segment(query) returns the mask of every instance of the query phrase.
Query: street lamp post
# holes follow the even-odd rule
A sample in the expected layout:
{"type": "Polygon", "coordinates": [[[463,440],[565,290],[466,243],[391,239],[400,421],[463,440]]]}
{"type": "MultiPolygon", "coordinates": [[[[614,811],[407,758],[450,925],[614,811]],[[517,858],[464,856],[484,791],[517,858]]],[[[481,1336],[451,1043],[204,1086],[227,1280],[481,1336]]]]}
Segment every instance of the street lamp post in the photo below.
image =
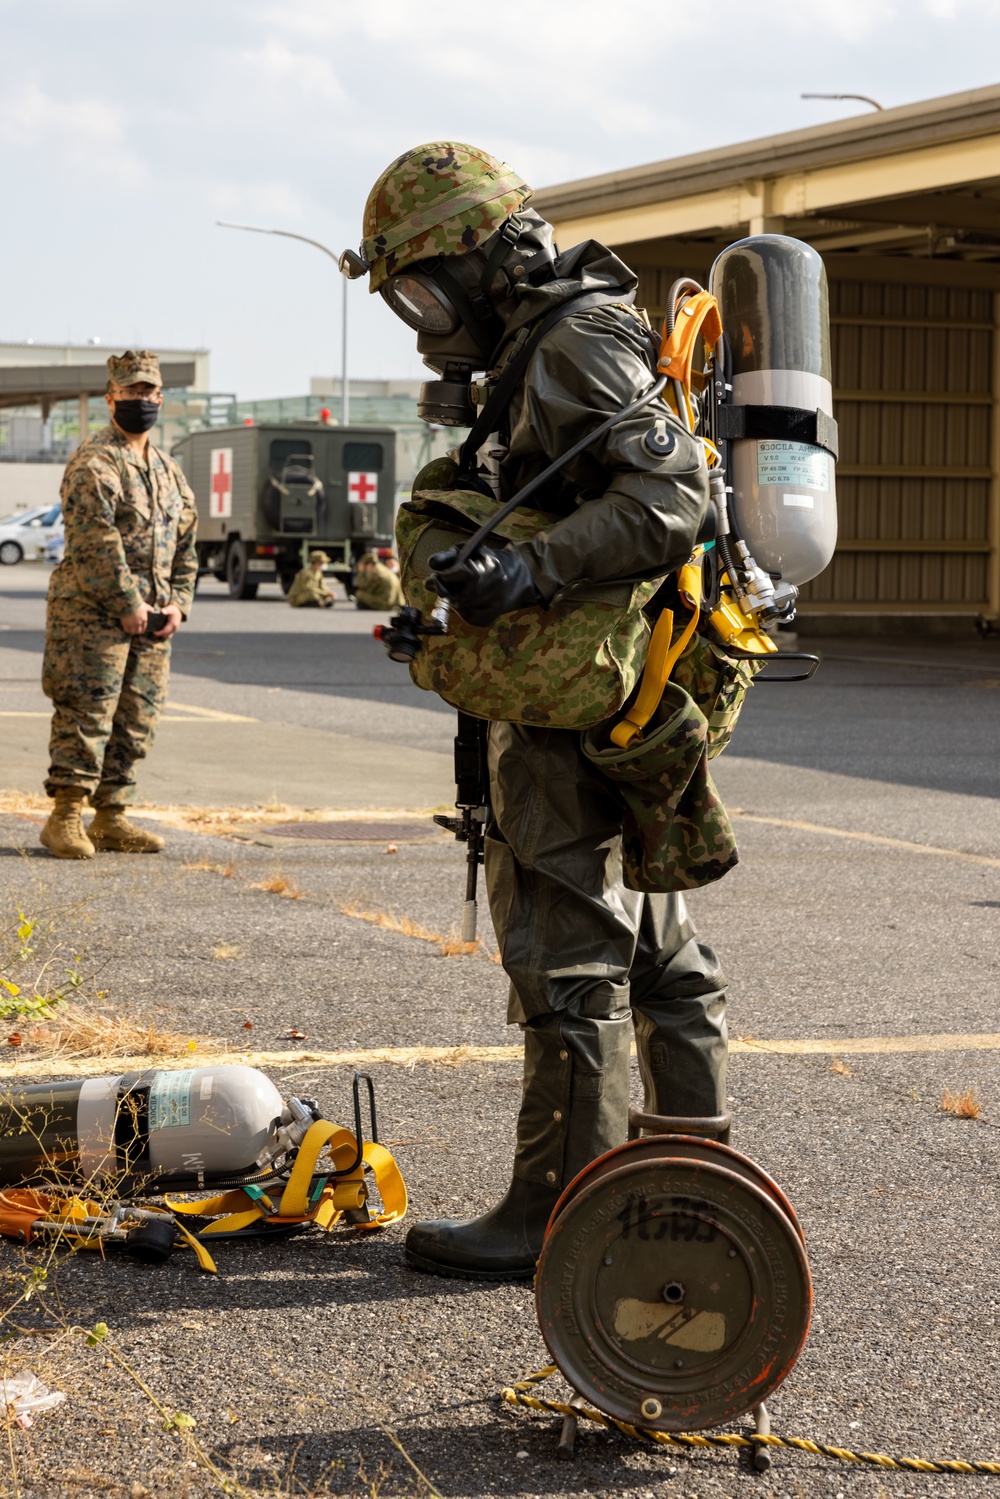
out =
{"type": "Polygon", "coordinates": [[[869,96],[852,93],[821,93],[807,92],[800,94],[800,98],[805,99],[840,100],[851,100],[863,102],[873,107],[876,111],[883,112],[885,107],[869,96]]]}
{"type": "MultiPolygon", "coordinates": [[[[348,359],[347,287],[348,283],[345,277],[343,284],[342,318],[341,378],[342,388],[342,424],[345,428],[349,423],[348,359]]],[[[217,221],[217,226],[284,237],[309,244],[320,250],[334,261],[339,266],[340,257],[322,243],[308,237],[288,231],[233,223],[225,221],[217,221]]]]}

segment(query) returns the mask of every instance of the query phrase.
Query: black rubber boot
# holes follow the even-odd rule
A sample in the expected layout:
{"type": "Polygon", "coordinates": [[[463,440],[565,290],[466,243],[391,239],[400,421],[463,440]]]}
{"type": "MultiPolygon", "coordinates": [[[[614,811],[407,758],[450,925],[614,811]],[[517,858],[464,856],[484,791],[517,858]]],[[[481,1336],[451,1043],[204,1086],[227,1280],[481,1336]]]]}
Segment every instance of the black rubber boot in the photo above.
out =
{"type": "Polygon", "coordinates": [[[562,1189],[513,1178],[506,1195],[491,1209],[477,1219],[448,1219],[417,1222],[409,1231],[404,1245],[407,1262],[416,1269],[442,1276],[473,1280],[504,1281],[529,1280],[533,1277],[548,1220],[562,1189]]]}

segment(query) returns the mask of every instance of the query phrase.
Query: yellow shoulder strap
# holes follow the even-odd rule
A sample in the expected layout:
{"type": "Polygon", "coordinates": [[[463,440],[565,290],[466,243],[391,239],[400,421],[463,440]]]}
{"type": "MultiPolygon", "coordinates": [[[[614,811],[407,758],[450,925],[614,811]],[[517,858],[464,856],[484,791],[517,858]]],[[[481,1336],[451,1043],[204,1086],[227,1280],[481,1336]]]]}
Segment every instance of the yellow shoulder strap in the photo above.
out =
{"type": "Polygon", "coordinates": [[[402,1219],[407,1211],[408,1201],[406,1187],[396,1162],[389,1152],[382,1145],[367,1141],[364,1147],[364,1161],[372,1170],[383,1205],[383,1211],[375,1216],[369,1223],[354,1225],[362,1229],[380,1227],[402,1219]]]}
{"type": "Polygon", "coordinates": [[[700,335],[706,349],[713,349],[722,333],[721,317],[717,301],[709,292],[702,290],[687,299],[677,313],[672,331],[668,336],[664,322],[658,371],[681,384],[687,406],[686,423],[691,431],[694,427],[694,415],[690,405],[694,355],[700,335]]]}
{"type": "MultiPolygon", "coordinates": [[[[353,1134],[341,1126],[325,1121],[317,1121],[308,1130],[301,1144],[278,1207],[278,1216],[286,1218],[306,1216],[310,1210],[309,1195],[312,1178],[321,1152],[327,1146],[336,1166],[338,1155],[345,1155],[348,1161],[357,1153],[357,1143],[353,1134]]],[[[363,1169],[359,1163],[358,1172],[363,1169]]]]}
{"type": "Polygon", "coordinates": [[[678,640],[671,645],[674,615],[668,609],[661,613],[654,628],[638,694],[626,717],[611,730],[611,742],[620,748],[627,749],[645,728],[659,704],[673,668],[693,637],[699,620],[701,599],[701,567],[695,563],[687,563],[679,570],[679,591],[691,605],[692,614],[678,640]]]}
{"type": "MultiPolygon", "coordinates": [[[[363,1204],[363,1178],[366,1165],[373,1172],[384,1209],[367,1223],[352,1225],[358,1228],[377,1228],[401,1219],[407,1211],[407,1194],[403,1178],[393,1157],[383,1146],[370,1142],[364,1143],[362,1159],[354,1170],[339,1176],[335,1184],[326,1188],[318,1201],[311,1199],[311,1188],[320,1154],[327,1148],[335,1166],[343,1172],[358,1151],[355,1136],[345,1128],[327,1121],[317,1121],[309,1128],[303,1140],[277,1208],[265,1193],[239,1188],[214,1197],[186,1203],[164,1198],[172,1213],[213,1217],[213,1221],[200,1230],[199,1239],[215,1234],[235,1232],[264,1218],[273,1222],[316,1221],[326,1229],[340,1220],[343,1209],[363,1204]]],[[[188,1232],[178,1224],[186,1239],[188,1232]]]]}
{"type": "Polygon", "coordinates": [[[201,1268],[209,1273],[217,1273],[217,1267],[211,1255],[198,1238],[194,1235],[182,1224],[176,1223],[176,1227],[183,1239],[195,1253],[201,1268]]]}

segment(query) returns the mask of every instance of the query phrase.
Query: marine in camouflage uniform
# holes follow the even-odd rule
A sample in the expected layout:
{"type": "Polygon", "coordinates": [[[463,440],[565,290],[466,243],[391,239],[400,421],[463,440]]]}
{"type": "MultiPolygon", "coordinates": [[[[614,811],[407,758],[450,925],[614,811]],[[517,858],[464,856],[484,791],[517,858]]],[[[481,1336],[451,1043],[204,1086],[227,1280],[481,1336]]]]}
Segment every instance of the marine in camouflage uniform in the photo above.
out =
{"type": "MultiPolygon", "coordinates": [[[[64,560],[56,567],[49,585],[42,686],[54,706],[46,791],[58,804],[42,839],[60,857],[92,857],[94,846],[156,852],[163,840],[128,823],[123,812],[135,793],[135,765],[148,753],[167,691],[171,640],[127,632],[121,623],[144,605],[161,612],[172,606],[186,619],[197,577],[195,497],[176,462],[146,441],[144,452],[114,420],[83,442],[68,462],[61,487],[66,544],[64,560]],[[87,795],[98,812],[87,839],[78,818],[87,795]],[[68,842],[58,821],[61,809],[70,819],[68,842]]],[[[109,358],[109,386],[129,399],[137,386],[156,396],[161,383],[157,357],[145,350],[109,358]]]]}
{"type": "MultiPolygon", "coordinates": [[[[440,1274],[493,1280],[530,1275],[558,1193],[587,1162],[626,1139],[630,1040],[635,1032],[647,1109],[658,1114],[716,1116],[724,1112],[727,1044],[723,971],[713,950],[698,940],[681,895],[630,890],[623,876],[624,798],[585,755],[579,732],[494,721],[488,734],[492,821],[486,841],[486,874],[493,920],[510,986],[508,1019],[522,1028],[525,1046],[524,1080],[511,1187],[498,1205],[478,1219],[417,1223],[407,1237],[410,1263],[440,1274]]],[[[658,577],[687,561],[707,507],[707,473],[699,447],[662,403],[618,424],[559,472],[536,498],[538,508],[559,518],[531,539],[493,552],[476,574],[438,562],[438,584],[466,620],[482,626],[509,610],[550,601],[571,583],[658,577]],[[669,454],[656,457],[642,443],[657,416],[676,439],[669,454]]],[[[584,292],[605,292],[610,303],[564,317],[540,342],[509,410],[509,448],[500,465],[500,495],[505,501],[577,440],[650,388],[655,372],[655,349],[644,321],[629,309],[638,279],[610,250],[589,241],[555,258],[540,274],[520,272],[488,287],[499,326],[501,349],[557,306],[584,292]]],[[[531,191],[508,167],[471,148],[444,142],[409,152],[387,169],[367,200],[363,249],[374,291],[390,277],[440,254],[450,268],[462,254],[491,251],[497,231],[531,191]]],[[[528,212],[530,250],[551,246],[551,226],[528,212]]],[[[438,466],[429,483],[441,488],[438,466]]]]}
{"type": "Polygon", "coordinates": [[[359,557],[354,588],[356,606],[362,609],[386,611],[394,609],[405,603],[399,577],[386,566],[373,551],[359,557]]]}

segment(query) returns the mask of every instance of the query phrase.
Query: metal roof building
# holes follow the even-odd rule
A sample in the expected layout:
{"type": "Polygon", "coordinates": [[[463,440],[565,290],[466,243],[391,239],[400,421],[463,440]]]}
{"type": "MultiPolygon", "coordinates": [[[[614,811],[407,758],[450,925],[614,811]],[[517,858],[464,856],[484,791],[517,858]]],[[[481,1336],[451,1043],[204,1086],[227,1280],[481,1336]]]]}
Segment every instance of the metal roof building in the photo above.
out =
{"type": "Polygon", "coordinates": [[[612,246],[640,274],[639,302],[661,317],[671,280],[682,271],[704,279],[716,254],[735,238],[775,231],[808,241],[823,254],[830,282],[835,408],[840,427],[838,482],[840,541],[831,567],[803,591],[802,614],[966,614],[1000,621],[1000,87],[991,87],[555,186],[536,192],[531,204],[553,221],[563,247],[592,237],[612,246]]]}

